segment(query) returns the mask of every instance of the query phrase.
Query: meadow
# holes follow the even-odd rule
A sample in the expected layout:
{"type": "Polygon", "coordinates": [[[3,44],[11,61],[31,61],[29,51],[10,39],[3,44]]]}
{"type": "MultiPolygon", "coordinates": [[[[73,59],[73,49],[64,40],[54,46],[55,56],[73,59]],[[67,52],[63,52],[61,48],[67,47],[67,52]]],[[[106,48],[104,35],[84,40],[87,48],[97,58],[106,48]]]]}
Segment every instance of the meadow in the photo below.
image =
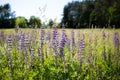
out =
{"type": "Polygon", "coordinates": [[[46,29],[42,28],[40,29],[21,29],[17,30],[11,29],[4,29],[0,30],[0,80],[120,80],[120,29],[56,29],[58,28],[50,29],[46,29]]]}

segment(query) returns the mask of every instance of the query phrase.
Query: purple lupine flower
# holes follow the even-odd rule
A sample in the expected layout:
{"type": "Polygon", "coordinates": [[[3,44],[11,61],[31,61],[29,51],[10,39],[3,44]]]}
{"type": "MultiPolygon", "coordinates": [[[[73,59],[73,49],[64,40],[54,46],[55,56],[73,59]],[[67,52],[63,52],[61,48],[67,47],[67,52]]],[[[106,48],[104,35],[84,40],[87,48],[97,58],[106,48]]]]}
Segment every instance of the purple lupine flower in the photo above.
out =
{"type": "Polygon", "coordinates": [[[44,27],[41,27],[41,32],[40,39],[41,43],[44,43],[44,40],[45,36],[44,38],[45,34],[45,30],[44,27]]]}
{"type": "Polygon", "coordinates": [[[119,34],[120,33],[116,32],[114,34],[114,47],[118,49],[119,49],[120,42],[119,41],[119,34]]]}
{"type": "Polygon", "coordinates": [[[71,48],[72,52],[72,56],[73,58],[75,54],[74,50],[75,52],[75,39],[74,30],[72,30],[71,33],[71,48]]]}
{"type": "Polygon", "coordinates": [[[78,44],[79,44],[78,49],[79,47],[78,52],[79,56],[82,52],[83,53],[85,46],[84,35],[83,36],[81,40],[80,40],[78,44]]]}
{"type": "Polygon", "coordinates": [[[102,32],[103,42],[103,49],[102,54],[103,60],[107,61],[106,60],[106,53],[105,49],[106,51],[105,42],[106,35],[105,31],[102,32]]]}
{"type": "MultiPolygon", "coordinates": [[[[27,69],[27,65],[29,64],[28,61],[28,53],[30,49],[30,48],[29,35],[23,34],[21,34],[20,39],[21,44],[20,42],[21,45],[20,46],[22,50],[20,51],[24,51],[22,53],[24,60],[24,62],[27,69]]],[[[21,58],[21,53],[20,56],[21,58]]]]}
{"type": "Polygon", "coordinates": [[[62,59],[64,67],[64,72],[68,71],[67,70],[66,61],[64,51],[64,49],[66,41],[67,37],[66,39],[66,34],[64,28],[62,31],[62,35],[60,45],[60,56],[62,59]]]}
{"type": "Polygon", "coordinates": [[[3,35],[5,35],[4,31],[1,31],[0,34],[0,38],[4,38],[5,36],[3,35]]]}
{"type": "MultiPolygon", "coordinates": [[[[118,55],[119,51],[119,45],[120,47],[119,37],[119,33],[117,32],[114,33],[114,39],[113,37],[114,41],[114,56],[116,60],[120,60],[118,59],[119,53],[118,55]]],[[[116,64],[118,64],[117,62],[116,64]]]]}
{"type": "Polygon", "coordinates": [[[66,35],[64,29],[62,32],[62,38],[60,44],[60,56],[63,57],[64,57],[64,48],[66,41],[66,35]]]}
{"type": "Polygon", "coordinates": [[[80,35],[80,30],[78,30],[77,35],[77,44],[79,47],[80,35]]]}
{"type": "Polygon", "coordinates": [[[40,35],[41,46],[42,48],[44,41],[45,31],[43,27],[41,27],[41,37],[40,35]]]}
{"type": "Polygon", "coordinates": [[[1,38],[4,42],[5,37],[5,33],[3,31],[1,32],[0,33],[0,40],[1,38]]]}
{"type": "Polygon", "coordinates": [[[43,27],[41,27],[41,32],[40,41],[41,53],[41,61],[43,65],[44,63],[44,55],[43,51],[44,41],[45,31],[43,27]]]}
{"type": "Polygon", "coordinates": [[[59,36],[57,28],[55,27],[53,31],[52,39],[52,43],[54,51],[55,51],[55,55],[59,54],[58,53],[59,45],[59,36]]]}
{"type": "Polygon", "coordinates": [[[73,47],[75,43],[74,32],[74,30],[72,30],[71,33],[71,46],[73,47]]]}
{"type": "Polygon", "coordinates": [[[7,44],[8,50],[9,51],[11,52],[13,45],[12,40],[13,42],[13,39],[12,35],[9,35],[7,40],[7,44]]]}
{"type": "Polygon", "coordinates": [[[119,49],[120,49],[119,45],[120,47],[119,37],[120,39],[119,34],[120,33],[116,32],[114,34],[114,57],[116,69],[120,68],[119,67],[119,58],[120,54],[118,53],[120,53],[119,49]]]}
{"type": "Polygon", "coordinates": [[[24,40],[24,48],[26,52],[28,52],[30,48],[29,36],[27,35],[25,35],[24,40]]]}
{"type": "Polygon", "coordinates": [[[34,49],[30,49],[30,53],[31,61],[31,65],[33,65],[35,55],[34,57],[34,54],[35,53],[34,49]]]}
{"type": "Polygon", "coordinates": [[[2,30],[2,32],[0,32],[0,43],[1,45],[4,44],[5,38],[5,34],[2,30]]]}
{"type": "MultiPolygon", "coordinates": [[[[80,30],[78,30],[77,34],[77,38],[76,45],[78,46],[79,49],[80,40],[80,30]]],[[[78,53],[80,53],[80,51],[78,48],[78,53]]]]}
{"type": "Polygon", "coordinates": [[[25,34],[21,32],[19,35],[18,46],[18,50],[19,54],[18,58],[21,59],[23,57],[21,56],[25,54],[23,54],[24,50],[23,52],[24,46],[24,42],[25,34]],[[21,53],[22,53],[22,54],[21,55],[21,53]]]}
{"type": "Polygon", "coordinates": [[[49,30],[46,34],[46,39],[49,43],[51,39],[51,34],[49,30]]]}
{"type": "Polygon", "coordinates": [[[13,37],[10,33],[10,35],[8,35],[7,43],[7,47],[8,51],[7,57],[8,61],[7,59],[8,62],[8,64],[11,74],[12,72],[12,54],[13,42],[13,37]]]}
{"type": "Polygon", "coordinates": [[[37,31],[33,30],[32,29],[32,33],[29,34],[29,38],[31,43],[35,46],[36,41],[35,40],[37,36],[37,31]]]}
{"type": "Polygon", "coordinates": [[[83,51],[85,47],[84,34],[81,40],[79,45],[81,49],[81,51],[83,51]]]}
{"type": "Polygon", "coordinates": [[[11,59],[12,55],[11,57],[13,45],[12,41],[13,43],[13,38],[11,34],[8,36],[7,43],[8,55],[7,56],[10,69],[12,68],[12,57],[11,59]]]}
{"type": "Polygon", "coordinates": [[[11,34],[8,36],[7,43],[8,54],[8,58],[10,61],[12,51],[13,45],[13,38],[11,34]]]}
{"type": "Polygon", "coordinates": [[[58,31],[56,27],[55,27],[53,31],[53,33],[52,38],[53,36],[52,40],[53,48],[55,55],[54,53],[55,59],[55,64],[57,65],[58,52],[59,42],[58,35],[58,31]]]}
{"type": "Polygon", "coordinates": [[[80,69],[79,67],[79,71],[80,73],[82,69],[81,66],[82,68],[83,59],[84,55],[83,57],[83,52],[85,47],[84,34],[83,35],[83,36],[81,40],[80,40],[78,44],[79,44],[78,49],[79,47],[78,51],[78,55],[79,65],[80,69]]]}
{"type": "Polygon", "coordinates": [[[15,42],[18,42],[19,40],[19,34],[16,34],[15,37],[15,42]]]}
{"type": "Polygon", "coordinates": [[[46,41],[48,45],[47,44],[47,49],[51,47],[51,32],[49,30],[46,34],[46,41]]]}
{"type": "Polygon", "coordinates": [[[69,40],[66,36],[66,45],[70,51],[70,38],[69,40]]]}
{"type": "Polygon", "coordinates": [[[19,38],[19,40],[18,49],[20,53],[21,51],[24,46],[24,37],[25,37],[24,33],[20,33],[19,38]]]}
{"type": "Polygon", "coordinates": [[[27,34],[29,35],[29,39],[30,43],[34,43],[34,35],[32,30],[32,33],[27,34]]]}
{"type": "Polygon", "coordinates": [[[53,31],[53,37],[52,42],[55,48],[56,46],[56,49],[59,45],[58,32],[57,28],[55,27],[53,31]]]}

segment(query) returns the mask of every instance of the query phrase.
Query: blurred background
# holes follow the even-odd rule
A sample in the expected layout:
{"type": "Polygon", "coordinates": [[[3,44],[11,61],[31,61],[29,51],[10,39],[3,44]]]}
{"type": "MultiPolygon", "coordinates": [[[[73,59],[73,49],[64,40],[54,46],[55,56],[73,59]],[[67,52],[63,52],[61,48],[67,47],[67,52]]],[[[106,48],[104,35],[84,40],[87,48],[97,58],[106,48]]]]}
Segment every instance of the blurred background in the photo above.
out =
{"type": "Polygon", "coordinates": [[[119,0],[43,0],[45,1],[37,0],[0,0],[0,28],[13,28],[17,27],[24,28],[39,28],[42,26],[51,28],[55,26],[56,26],[59,28],[61,28],[63,26],[67,28],[120,28],[120,4],[119,6],[120,2],[119,0]]]}

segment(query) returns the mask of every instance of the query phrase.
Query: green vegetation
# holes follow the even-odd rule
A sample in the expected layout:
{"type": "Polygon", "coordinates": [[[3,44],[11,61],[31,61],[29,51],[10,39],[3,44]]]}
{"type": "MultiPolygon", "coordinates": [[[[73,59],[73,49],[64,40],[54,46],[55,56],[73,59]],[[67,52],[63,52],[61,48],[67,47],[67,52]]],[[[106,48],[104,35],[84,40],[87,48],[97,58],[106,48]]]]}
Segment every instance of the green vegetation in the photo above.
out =
{"type": "Polygon", "coordinates": [[[81,2],[77,1],[69,3],[65,6],[63,12],[63,16],[62,23],[66,24],[66,27],[69,28],[93,28],[91,27],[101,28],[105,27],[107,28],[112,27],[116,28],[120,28],[120,8],[119,10],[120,6],[120,1],[118,0],[82,0],[81,2]]]}
{"type": "Polygon", "coordinates": [[[26,19],[23,17],[19,17],[15,20],[16,26],[22,27],[20,28],[23,28],[27,27],[27,19],[26,19]]]}
{"type": "Polygon", "coordinates": [[[10,4],[4,4],[6,5],[1,6],[3,5],[0,5],[0,28],[13,28],[15,25],[15,18],[13,17],[15,17],[14,13],[16,12],[11,12],[11,9],[10,4]]]}
{"type": "Polygon", "coordinates": [[[40,28],[41,24],[41,20],[37,17],[33,16],[31,16],[29,21],[29,25],[34,28],[40,28]]]}
{"type": "Polygon", "coordinates": [[[40,29],[21,29],[17,32],[11,29],[9,30],[6,29],[0,30],[0,79],[3,80],[119,80],[120,78],[120,41],[119,43],[120,37],[120,31],[118,28],[117,30],[111,29],[79,29],[81,30],[75,29],[77,30],[69,29],[56,29],[58,28],[50,29],[46,29],[42,28],[40,29]]]}

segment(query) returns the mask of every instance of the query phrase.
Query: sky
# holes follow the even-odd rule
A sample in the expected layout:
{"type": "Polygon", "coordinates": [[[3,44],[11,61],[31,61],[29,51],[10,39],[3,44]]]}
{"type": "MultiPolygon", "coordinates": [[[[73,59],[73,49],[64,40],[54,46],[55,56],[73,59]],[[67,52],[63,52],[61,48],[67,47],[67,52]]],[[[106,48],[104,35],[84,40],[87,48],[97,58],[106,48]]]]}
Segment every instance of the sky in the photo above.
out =
{"type": "Polygon", "coordinates": [[[33,16],[31,15],[38,17],[44,22],[48,21],[49,19],[56,20],[56,22],[60,22],[62,18],[63,10],[64,6],[69,2],[76,1],[81,1],[79,0],[0,0],[0,5],[5,5],[3,4],[9,3],[11,7],[11,10],[14,11],[15,11],[16,18],[18,16],[23,16],[28,19],[31,17],[29,16],[33,16]]]}

